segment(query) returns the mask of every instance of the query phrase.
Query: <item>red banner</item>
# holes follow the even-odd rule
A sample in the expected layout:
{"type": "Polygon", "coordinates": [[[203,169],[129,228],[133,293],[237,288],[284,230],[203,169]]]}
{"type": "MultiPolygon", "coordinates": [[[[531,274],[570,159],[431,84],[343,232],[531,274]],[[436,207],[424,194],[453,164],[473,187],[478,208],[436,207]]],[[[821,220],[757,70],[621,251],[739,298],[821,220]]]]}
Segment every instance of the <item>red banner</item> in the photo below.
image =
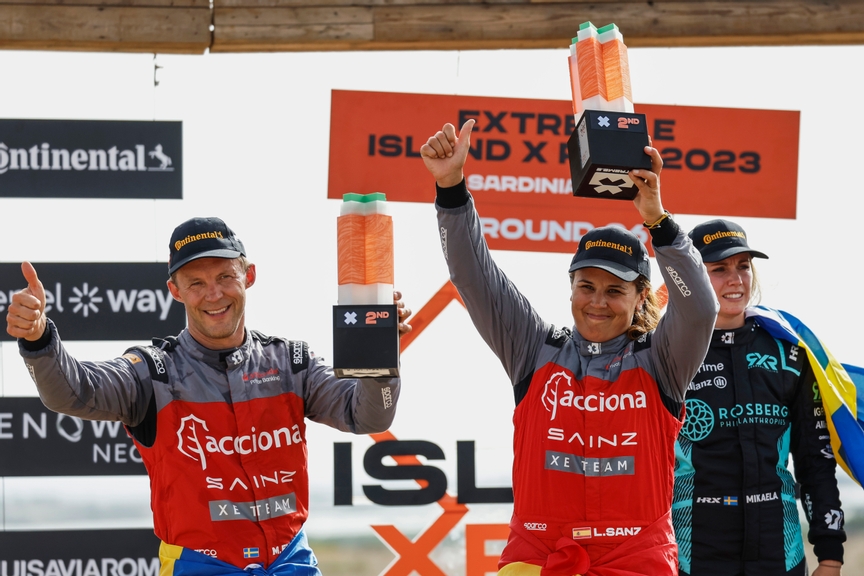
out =
{"type": "MultiPolygon", "coordinates": [[[[459,126],[469,118],[476,118],[471,150],[465,170],[467,182],[484,222],[487,240],[494,249],[573,252],[586,224],[597,226],[618,222],[629,229],[638,228],[638,213],[622,201],[573,198],[566,143],[575,125],[570,101],[347,91],[332,91],[328,198],[340,198],[346,192],[385,192],[390,201],[433,202],[434,185],[420,158],[419,147],[447,121],[459,126]]],[[[796,217],[799,112],[793,111],[756,110],[653,105],[636,105],[636,111],[647,115],[649,133],[664,159],[662,186],[664,205],[673,213],[782,218],[796,217]]]]}

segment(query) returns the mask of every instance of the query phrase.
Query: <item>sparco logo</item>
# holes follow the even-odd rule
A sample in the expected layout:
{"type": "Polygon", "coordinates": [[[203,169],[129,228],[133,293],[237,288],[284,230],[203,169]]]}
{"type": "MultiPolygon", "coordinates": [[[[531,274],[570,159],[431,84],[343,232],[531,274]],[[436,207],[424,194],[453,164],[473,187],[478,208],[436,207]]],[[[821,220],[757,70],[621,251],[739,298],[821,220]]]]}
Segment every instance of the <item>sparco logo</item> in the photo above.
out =
{"type": "Polygon", "coordinates": [[[440,227],[440,235],[442,248],[445,259],[448,259],[448,248],[447,239],[448,233],[446,227],[440,227]]]}
{"type": "Polygon", "coordinates": [[[670,266],[666,266],[666,270],[675,284],[684,297],[687,297],[691,295],[691,292],[683,280],[675,269],[670,266]]]}
{"type": "Polygon", "coordinates": [[[303,347],[302,342],[296,341],[292,343],[292,363],[296,365],[298,364],[302,364],[303,360],[303,347]]]}
{"type": "Polygon", "coordinates": [[[525,522],[524,525],[524,529],[531,531],[547,531],[547,523],[529,523],[525,522]]]}
{"type": "Polygon", "coordinates": [[[120,150],[115,146],[108,149],[79,149],[71,150],[60,148],[52,148],[48,142],[26,148],[11,148],[0,141],[0,175],[12,170],[93,171],[155,171],[160,172],[173,171],[171,157],[164,153],[162,144],[157,144],[152,151],[146,152],[145,144],[134,145],[134,151],[130,149],[120,150]],[[156,160],[156,166],[147,166],[147,156],[156,160]]]}
{"type": "Polygon", "coordinates": [[[258,453],[285,446],[302,443],[302,438],[298,424],[294,424],[291,428],[285,427],[270,431],[256,432],[256,428],[252,426],[250,434],[238,436],[224,436],[219,438],[203,433],[210,431],[205,421],[193,415],[182,417],[177,433],[178,441],[178,450],[186,456],[201,463],[203,471],[207,469],[206,453],[220,453],[225,455],[258,453]]]}
{"type": "Polygon", "coordinates": [[[154,363],[154,367],[157,373],[161,375],[166,373],[166,370],[161,354],[150,354],[151,357],[154,363]]]}
{"type": "Polygon", "coordinates": [[[387,409],[391,408],[393,404],[392,396],[391,391],[390,386],[382,388],[382,393],[384,408],[387,409]]]}

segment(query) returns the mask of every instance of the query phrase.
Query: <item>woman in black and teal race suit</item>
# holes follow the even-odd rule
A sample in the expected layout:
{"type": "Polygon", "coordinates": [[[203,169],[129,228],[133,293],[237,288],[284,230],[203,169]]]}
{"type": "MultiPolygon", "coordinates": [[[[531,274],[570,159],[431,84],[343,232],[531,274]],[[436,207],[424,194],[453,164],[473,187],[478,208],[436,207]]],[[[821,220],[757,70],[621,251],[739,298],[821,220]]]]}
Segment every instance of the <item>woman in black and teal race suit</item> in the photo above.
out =
{"type": "Polygon", "coordinates": [[[760,324],[760,312],[749,305],[757,290],[751,260],[768,256],[749,247],[744,229],[731,221],[714,220],[699,225],[688,234],[701,254],[721,307],[708,353],[688,389],[686,403],[687,416],[677,442],[673,509],[673,522],[679,549],[679,572],[686,576],[804,576],[807,572],[796,499],[795,480],[800,484],[800,498],[810,524],[809,536],[819,563],[812,576],[838,576],[842,564],[845,535],[835,472],[835,464],[821,400],[806,353],[794,343],[774,338],[760,324]],[[795,479],[788,468],[790,452],[794,459],[795,479]]]}

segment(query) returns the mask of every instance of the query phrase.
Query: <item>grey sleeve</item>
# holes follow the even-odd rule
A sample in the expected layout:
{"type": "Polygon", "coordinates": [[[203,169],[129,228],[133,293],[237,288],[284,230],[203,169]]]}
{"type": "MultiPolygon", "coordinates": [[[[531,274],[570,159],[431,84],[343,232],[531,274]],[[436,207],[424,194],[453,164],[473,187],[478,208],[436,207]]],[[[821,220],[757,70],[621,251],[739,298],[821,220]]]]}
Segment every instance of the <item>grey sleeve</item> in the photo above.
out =
{"type": "Polygon", "coordinates": [[[49,320],[48,329],[51,333],[50,341],[46,347],[37,351],[28,351],[19,342],[19,351],[37,388],[40,397],[45,406],[53,411],[90,420],[118,421],[130,426],[139,425],[144,418],[153,392],[148,367],[139,355],[129,355],[104,362],[78,361],[63,348],[56,326],[49,320]]]}
{"type": "Polygon", "coordinates": [[[400,378],[376,378],[342,379],[336,377],[332,369],[311,353],[305,374],[304,391],[305,413],[306,417],[316,422],[324,424],[345,432],[360,434],[378,433],[386,431],[391,425],[394,419],[401,386],[400,378]]]}
{"type": "MultiPolygon", "coordinates": [[[[438,214],[439,233],[451,280],[457,289],[479,334],[501,361],[513,385],[517,384],[534,369],[533,362],[551,326],[541,319],[528,301],[493,261],[482,233],[481,223],[474,207],[473,199],[469,199],[466,204],[457,208],[445,208],[436,203],[438,214]]],[[[562,273],[562,282],[566,281],[562,273]]]]}
{"type": "Polygon", "coordinates": [[[683,401],[685,392],[708,351],[719,306],[701,257],[686,234],[680,230],[670,246],[654,246],[658,263],[667,288],[669,298],[667,308],[652,337],[651,358],[661,390],[674,400],[683,401]]]}

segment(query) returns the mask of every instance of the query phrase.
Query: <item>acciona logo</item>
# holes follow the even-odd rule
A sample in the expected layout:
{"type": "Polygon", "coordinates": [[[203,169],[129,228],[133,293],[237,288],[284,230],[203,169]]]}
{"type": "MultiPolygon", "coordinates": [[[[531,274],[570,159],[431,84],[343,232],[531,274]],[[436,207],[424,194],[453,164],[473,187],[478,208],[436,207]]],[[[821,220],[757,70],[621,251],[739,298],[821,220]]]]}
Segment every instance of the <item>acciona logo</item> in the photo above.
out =
{"type": "Polygon", "coordinates": [[[558,407],[567,408],[574,408],[580,411],[591,412],[612,412],[620,410],[637,409],[643,409],[647,407],[646,396],[642,390],[634,393],[610,394],[603,392],[596,394],[583,394],[572,389],[572,376],[562,370],[551,375],[545,384],[541,401],[543,406],[550,414],[550,421],[554,420],[558,414],[558,407]]]}
{"type": "Polygon", "coordinates": [[[207,454],[240,455],[262,452],[289,446],[293,444],[301,444],[303,440],[300,430],[297,424],[267,431],[257,431],[255,426],[251,427],[250,434],[235,436],[227,435],[219,437],[212,435],[206,421],[194,415],[189,415],[182,418],[177,432],[178,444],[178,451],[185,456],[199,462],[203,471],[207,469],[207,454]]]}
{"type": "Polygon", "coordinates": [[[119,149],[116,145],[107,149],[77,149],[55,148],[46,142],[28,147],[14,148],[0,141],[0,175],[16,170],[88,171],[149,171],[174,172],[173,160],[163,149],[162,144],[157,144],[147,153],[145,144],[137,144],[131,149],[119,149]]]}

